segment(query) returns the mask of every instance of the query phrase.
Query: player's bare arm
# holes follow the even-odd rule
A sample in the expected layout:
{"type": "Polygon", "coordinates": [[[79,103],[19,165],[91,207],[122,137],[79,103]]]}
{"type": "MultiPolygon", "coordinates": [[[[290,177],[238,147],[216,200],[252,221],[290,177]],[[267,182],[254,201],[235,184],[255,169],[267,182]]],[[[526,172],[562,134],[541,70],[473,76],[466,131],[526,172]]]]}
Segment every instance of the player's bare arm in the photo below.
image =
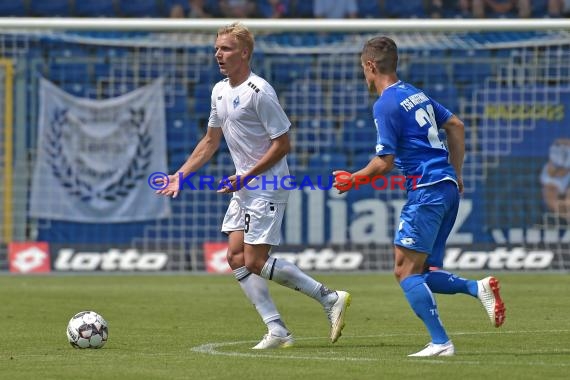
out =
{"type": "Polygon", "coordinates": [[[223,133],[221,128],[216,128],[210,127],[207,131],[206,135],[202,138],[190,156],[177,172],[169,176],[169,185],[163,189],[155,191],[159,194],[176,198],[179,192],[179,173],[183,173],[183,176],[187,176],[189,173],[194,172],[199,169],[210,160],[213,155],[218,149],[223,133]]]}
{"type": "Polygon", "coordinates": [[[393,169],[394,165],[394,155],[384,155],[380,156],[376,156],[370,160],[367,166],[352,175],[356,176],[366,176],[370,177],[384,175],[388,173],[393,169]]]}
{"type": "Polygon", "coordinates": [[[464,123],[456,116],[454,115],[442,126],[446,132],[447,136],[449,156],[449,161],[455,170],[457,177],[459,190],[461,194],[463,192],[462,169],[465,151],[464,123]]]}
{"type": "Polygon", "coordinates": [[[271,145],[266,153],[248,173],[245,174],[248,176],[255,176],[260,174],[266,171],[273,166],[290,152],[291,147],[289,135],[288,133],[284,133],[271,141],[271,145]]]}
{"type": "Polygon", "coordinates": [[[288,132],[285,133],[272,140],[269,148],[263,157],[259,160],[255,166],[251,168],[248,172],[241,175],[240,176],[242,183],[237,183],[237,175],[228,176],[229,184],[218,191],[221,193],[229,193],[238,190],[248,183],[242,181],[247,180],[251,181],[254,177],[263,173],[273,166],[290,152],[291,146],[288,132]]]}
{"type": "MultiPolygon", "coordinates": [[[[355,179],[365,177],[371,178],[375,176],[380,176],[388,173],[394,168],[394,155],[383,155],[381,156],[376,156],[370,160],[367,166],[354,173],[353,172],[348,180],[343,180],[341,184],[335,180],[333,186],[337,188],[341,194],[349,190],[354,184],[355,179]]],[[[334,171],[332,175],[336,176],[341,171],[334,171]]]]}

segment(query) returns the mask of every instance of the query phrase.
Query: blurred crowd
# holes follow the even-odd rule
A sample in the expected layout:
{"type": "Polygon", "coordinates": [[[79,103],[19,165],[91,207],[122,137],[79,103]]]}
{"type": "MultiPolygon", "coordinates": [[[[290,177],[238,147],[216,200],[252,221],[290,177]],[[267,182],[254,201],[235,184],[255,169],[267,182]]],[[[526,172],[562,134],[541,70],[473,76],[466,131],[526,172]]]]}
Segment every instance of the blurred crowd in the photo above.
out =
{"type": "Polygon", "coordinates": [[[154,17],[189,18],[329,18],[333,19],[346,18],[525,18],[570,17],[570,0],[388,0],[135,0],[0,0],[0,17],[8,16],[23,17],[154,17]]]}
{"type": "Polygon", "coordinates": [[[570,0],[408,0],[404,1],[384,0],[171,0],[170,17],[179,18],[188,17],[195,18],[206,17],[251,18],[259,17],[268,18],[329,18],[333,19],[344,18],[409,18],[413,17],[430,18],[518,18],[566,17],[570,15],[570,0]]]}

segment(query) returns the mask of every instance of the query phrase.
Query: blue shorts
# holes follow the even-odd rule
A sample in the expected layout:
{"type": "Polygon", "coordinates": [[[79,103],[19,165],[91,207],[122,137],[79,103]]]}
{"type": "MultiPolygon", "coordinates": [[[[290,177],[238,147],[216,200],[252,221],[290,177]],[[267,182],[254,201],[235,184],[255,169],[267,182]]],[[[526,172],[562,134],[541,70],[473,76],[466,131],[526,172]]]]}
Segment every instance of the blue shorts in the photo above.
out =
{"type": "Polygon", "coordinates": [[[398,227],[395,233],[394,244],[409,249],[428,254],[426,264],[430,266],[442,267],[446,242],[455,222],[459,205],[459,194],[456,183],[446,180],[408,192],[408,199],[402,210],[398,227]]]}

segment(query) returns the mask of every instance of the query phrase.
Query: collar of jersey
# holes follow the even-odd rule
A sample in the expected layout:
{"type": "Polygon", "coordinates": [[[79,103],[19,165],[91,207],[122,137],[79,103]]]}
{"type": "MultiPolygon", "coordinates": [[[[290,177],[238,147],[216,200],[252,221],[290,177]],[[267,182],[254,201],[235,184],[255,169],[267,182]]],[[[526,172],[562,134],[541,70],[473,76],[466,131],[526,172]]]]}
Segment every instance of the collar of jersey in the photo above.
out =
{"type": "Polygon", "coordinates": [[[398,81],[388,86],[383,90],[381,95],[388,89],[392,87],[396,86],[402,83],[401,79],[400,81],[399,79],[398,81]]]}
{"type": "Polygon", "coordinates": [[[252,76],[253,75],[254,75],[253,71],[250,70],[250,74],[249,75],[244,82],[243,82],[237,86],[233,87],[229,84],[229,80],[228,83],[229,87],[233,90],[240,88],[243,85],[247,84],[252,76]]]}

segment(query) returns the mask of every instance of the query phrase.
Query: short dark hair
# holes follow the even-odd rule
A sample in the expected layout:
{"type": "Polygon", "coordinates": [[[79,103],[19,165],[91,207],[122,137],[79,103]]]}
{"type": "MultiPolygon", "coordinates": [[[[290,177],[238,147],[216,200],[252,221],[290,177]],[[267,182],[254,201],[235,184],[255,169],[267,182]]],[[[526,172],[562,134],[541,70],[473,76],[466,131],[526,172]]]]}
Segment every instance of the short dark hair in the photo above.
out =
{"type": "Polygon", "coordinates": [[[362,59],[370,60],[374,62],[379,72],[383,74],[388,74],[395,73],[397,69],[398,57],[398,51],[396,43],[391,38],[383,36],[384,37],[376,37],[368,40],[364,46],[362,53],[362,59]]]}

